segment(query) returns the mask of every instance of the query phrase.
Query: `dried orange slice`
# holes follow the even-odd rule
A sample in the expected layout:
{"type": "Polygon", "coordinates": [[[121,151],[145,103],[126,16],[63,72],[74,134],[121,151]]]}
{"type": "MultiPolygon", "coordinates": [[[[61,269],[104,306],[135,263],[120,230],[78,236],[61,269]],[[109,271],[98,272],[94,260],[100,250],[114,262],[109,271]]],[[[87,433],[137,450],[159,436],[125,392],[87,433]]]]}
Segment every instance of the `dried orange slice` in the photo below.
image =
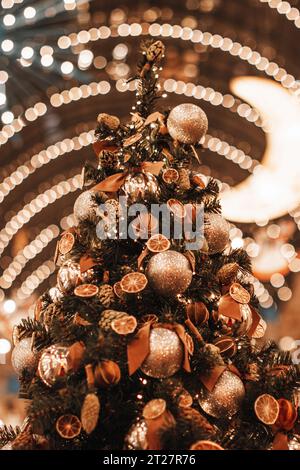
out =
{"type": "Polygon", "coordinates": [[[137,272],[127,273],[121,280],[120,283],[121,289],[122,287],[123,292],[130,293],[137,293],[145,289],[146,285],[147,285],[148,281],[146,277],[143,273],[137,272]]]}
{"type": "Polygon", "coordinates": [[[81,423],[78,417],[74,415],[70,414],[66,414],[68,415],[64,415],[60,416],[56,422],[56,429],[57,431],[60,436],[66,439],[72,439],[79,435],[81,431],[81,423]]]}
{"type": "Polygon", "coordinates": [[[62,237],[59,242],[59,252],[64,255],[65,254],[69,253],[72,249],[74,245],[75,241],[75,237],[74,236],[71,232],[66,232],[62,237]]]}
{"type": "Polygon", "coordinates": [[[281,399],[278,399],[279,407],[279,415],[276,421],[275,425],[279,427],[281,429],[288,431],[292,430],[298,415],[297,411],[295,407],[289,400],[283,398],[279,398],[281,399]]]}
{"type": "Polygon", "coordinates": [[[113,289],[115,294],[119,299],[123,299],[125,294],[121,287],[121,284],[119,280],[118,282],[117,282],[113,285],[113,289]]]}
{"type": "Polygon", "coordinates": [[[273,425],[276,421],[279,415],[279,411],[280,409],[278,401],[271,395],[267,394],[263,394],[258,397],[255,402],[254,407],[255,413],[258,419],[262,422],[267,425],[273,425]]]}
{"type": "Polygon", "coordinates": [[[77,286],[74,291],[74,294],[79,297],[91,297],[95,296],[98,292],[99,290],[98,286],[97,286],[93,284],[82,284],[78,286],[77,286]]]}
{"type": "Polygon", "coordinates": [[[177,182],[179,178],[179,174],[177,170],[173,168],[169,168],[164,170],[163,169],[162,177],[163,181],[168,184],[171,184],[177,182]]]}
{"type": "Polygon", "coordinates": [[[185,207],[181,202],[176,199],[169,199],[167,202],[167,206],[171,213],[173,213],[174,216],[179,218],[182,219],[186,216],[186,211],[185,207]]]}
{"type": "Polygon", "coordinates": [[[155,419],[162,415],[165,412],[166,408],[166,401],[163,399],[157,398],[159,399],[155,399],[151,400],[144,406],[143,411],[143,417],[146,419],[155,419]]]}
{"type": "Polygon", "coordinates": [[[220,450],[224,450],[220,445],[212,441],[206,440],[200,440],[193,444],[190,448],[190,450],[220,450]]]}
{"type": "Polygon", "coordinates": [[[158,322],[158,316],[154,314],[147,314],[142,316],[141,321],[142,323],[146,323],[151,322],[149,323],[154,324],[158,322]]]}
{"type": "Polygon", "coordinates": [[[126,335],[134,332],[137,326],[137,321],[135,317],[130,315],[124,317],[115,319],[111,323],[111,327],[114,332],[120,335],[126,335]]]}
{"type": "Polygon", "coordinates": [[[267,327],[266,321],[261,318],[258,325],[257,326],[255,330],[252,334],[252,338],[257,339],[262,338],[265,334],[267,327]]]}
{"type": "Polygon", "coordinates": [[[229,292],[230,296],[236,301],[243,304],[248,304],[251,298],[250,293],[242,286],[238,283],[233,283],[230,287],[229,292]]]}
{"type": "Polygon", "coordinates": [[[152,236],[151,236],[149,240],[147,241],[146,245],[149,250],[150,251],[156,253],[162,252],[168,250],[170,246],[170,242],[167,237],[161,234],[156,234],[152,236]]]}

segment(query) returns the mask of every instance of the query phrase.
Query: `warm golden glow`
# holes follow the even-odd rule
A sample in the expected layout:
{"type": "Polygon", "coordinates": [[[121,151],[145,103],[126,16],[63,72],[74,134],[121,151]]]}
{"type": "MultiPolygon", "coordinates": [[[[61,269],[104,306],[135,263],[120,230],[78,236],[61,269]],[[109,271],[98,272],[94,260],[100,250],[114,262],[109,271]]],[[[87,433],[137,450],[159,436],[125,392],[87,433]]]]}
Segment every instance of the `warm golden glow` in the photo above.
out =
{"type": "Polygon", "coordinates": [[[231,82],[231,88],[234,93],[258,109],[264,122],[264,127],[266,131],[266,149],[261,164],[256,168],[251,176],[235,187],[223,193],[222,198],[223,213],[227,219],[237,222],[259,222],[263,220],[271,220],[282,216],[299,206],[300,196],[299,178],[300,174],[300,160],[299,156],[300,140],[300,106],[297,98],[281,86],[273,81],[256,77],[238,77],[231,82]]]}

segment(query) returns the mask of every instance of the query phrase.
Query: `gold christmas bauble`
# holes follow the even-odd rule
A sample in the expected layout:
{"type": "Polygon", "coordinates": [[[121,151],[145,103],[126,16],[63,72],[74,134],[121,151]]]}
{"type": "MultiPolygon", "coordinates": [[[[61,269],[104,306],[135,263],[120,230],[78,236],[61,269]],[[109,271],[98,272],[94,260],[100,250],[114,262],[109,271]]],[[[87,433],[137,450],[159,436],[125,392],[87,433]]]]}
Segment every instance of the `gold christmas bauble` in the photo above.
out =
{"type": "Polygon", "coordinates": [[[12,352],[11,361],[12,361],[12,365],[14,369],[19,376],[25,371],[29,373],[33,373],[36,369],[39,359],[39,355],[37,351],[32,348],[32,340],[31,336],[26,338],[22,339],[17,343],[12,352]]]}
{"type": "Polygon", "coordinates": [[[235,374],[228,370],[225,370],[218,379],[212,391],[211,392],[204,388],[200,391],[198,400],[201,407],[207,414],[216,418],[227,418],[232,416],[238,412],[240,408],[245,395],[245,389],[242,380],[235,374]]]}
{"type": "Polygon", "coordinates": [[[177,106],[171,110],[167,120],[167,127],[169,133],[173,139],[185,144],[194,144],[200,141],[202,137],[206,134],[208,127],[208,121],[205,112],[198,106],[191,103],[185,103],[177,106]]]}
{"type": "Polygon", "coordinates": [[[156,327],[151,330],[149,341],[149,352],[140,369],[148,376],[160,379],[170,377],[176,373],[181,367],[183,359],[183,345],[176,332],[162,327],[156,327]]]}
{"type": "Polygon", "coordinates": [[[138,173],[128,174],[121,188],[126,196],[127,196],[132,203],[145,201],[154,199],[156,200],[160,193],[160,189],[157,180],[155,176],[148,172],[142,172],[138,173]]]}
{"type": "Polygon", "coordinates": [[[230,330],[233,333],[238,336],[243,336],[247,334],[250,330],[252,326],[253,319],[252,312],[248,304],[239,304],[239,308],[241,316],[241,320],[237,320],[233,318],[224,315],[220,315],[219,318],[230,330]]]}
{"type": "Polygon", "coordinates": [[[79,282],[80,276],[80,268],[79,264],[69,259],[63,266],[61,266],[57,274],[57,284],[59,289],[62,293],[66,293],[75,288],[79,282]]]}
{"type": "Polygon", "coordinates": [[[82,222],[86,221],[93,220],[98,217],[99,205],[97,199],[103,203],[108,197],[104,193],[100,192],[96,192],[91,190],[87,190],[80,194],[76,200],[74,204],[73,210],[75,218],[78,222],[82,222]]]}
{"type": "Polygon", "coordinates": [[[192,280],[192,272],[190,264],[187,258],[182,254],[173,250],[169,250],[157,254],[151,257],[146,269],[146,273],[150,286],[160,295],[167,297],[175,296],[184,292],[189,286],[192,280]]]}
{"type": "Polygon", "coordinates": [[[124,446],[126,450],[146,450],[148,447],[147,436],[148,428],[145,420],[141,419],[132,425],[128,433],[125,438],[125,444],[124,446]]]}
{"type": "Polygon", "coordinates": [[[62,298],[63,297],[63,293],[60,291],[58,287],[54,286],[55,287],[50,288],[48,292],[48,294],[52,302],[55,303],[59,302],[62,298]]]}
{"type": "Polygon", "coordinates": [[[53,345],[48,348],[44,350],[39,360],[38,367],[38,372],[40,377],[45,384],[50,387],[56,383],[59,379],[64,377],[68,373],[71,368],[69,356],[70,351],[68,347],[57,345],[53,345]]]}
{"type": "Polygon", "coordinates": [[[206,213],[204,216],[204,235],[208,252],[210,254],[214,254],[222,252],[225,249],[229,242],[229,225],[227,221],[219,214],[211,213],[206,213]]]}

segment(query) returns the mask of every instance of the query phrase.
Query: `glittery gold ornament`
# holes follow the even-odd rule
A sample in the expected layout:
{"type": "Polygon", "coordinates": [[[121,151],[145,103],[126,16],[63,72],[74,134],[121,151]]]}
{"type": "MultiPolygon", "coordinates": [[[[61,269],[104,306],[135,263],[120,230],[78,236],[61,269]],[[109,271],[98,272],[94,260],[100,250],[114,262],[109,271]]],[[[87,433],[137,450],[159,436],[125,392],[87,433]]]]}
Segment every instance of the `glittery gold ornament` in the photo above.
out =
{"type": "Polygon", "coordinates": [[[52,302],[55,303],[59,302],[62,298],[63,297],[63,293],[59,290],[59,288],[55,286],[49,289],[48,294],[52,302]]]}
{"type": "Polygon", "coordinates": [[[66,293],[75,288],[79,281],[80,277],[80,268],[79,264],[69,259],[63,266],[61,266],[57,274],[57,281],[58,287],[61,292],[66,293]]]}
{"type": "Polygon", "coordinates": [[[133,424],[130,429],[125,439],[125,450],[145,450],[148,448],[147,435],[148,428],[146,423],[144,419],[142,419],[133,424]]]}
{"type": "Polygon", "coordinates": [[[98,124],[106,127],[111,130],[116,131],[120,125],[120,121],[118,117],[116,116],[105,113],[100,113],[97,118],[97,120],[98,124]]]}
{"type": "Polygon", "coordinates": [[[96,197],[103,202],[108,198],[104,193],[100,192],[95,192],[91,190],[87,190],[80,194],[76,200],[73,209],[74,215],[77,221],[81,222],[95,219],[98,215],[99,204],[98,203],[96,197]]]}
{"type": "Polygon", "coordinates": [[[176,373],[181,367],[183,359],[183,345],[176,332],[162,327],[152,328],[150,333],[149,344],[149,353],[142,365],[141,370],[148,376],[156,378],[165,378],[170,377],[176,373]]]}
{"type": "Polygon", "coordinates": [[[19,376],[21,375],[23,371],[27,371],[29,373],[33,373],[37,366],[39,359],[39,353],[32,348],[32,337],[26,337],[28,338],[21,339],[16,345],[13,350],[11,359],[13,367],[19,376]]]}
{"type": "Polygon", "coordinates": [[[291,439],[289,440],[288,445],[289,450],[293,450],[300,451],[300,436],[298,435],[293,435],[291,439]]]}
{"type": "Polygon", "coordinates": [[[185,144],[194,144],[200,141],[202,137],[206,134],[208,127],[208,121],[205,112],[198,106],[191,103],[184,103],[173,108],[168,117],[167,124],[168,131],[173,139],[185,144]]]}
{"type": "Polygon", "coordinates": [[[38,367],[38,372],[40,377],[47,386],[52,387],[59,378],[63,378],[70,371],[71,367],[69,356],[69,348],[64,346],[56,345],[52,345],[43,352],[39,360],[38,367]]]}
{"type": "Polygon", "coordinates": [[[159,294],[163,296],[170,297],[183,293],[189,286],[192,279],[192,272],[190,264],[186,257],[181,253],[171,250],[170,250],[156,254],[152,257],[149,262],[146,269],[146,273],[150,286],[159,294]]]}
{"type": "Polygon", "coordinates": [[[229,242],[229,225],[227,221],[219,214],[212,213],[204,214],[204,235],[207,245],[207,249],[209,254],[214,254],[222,252],[225,249],[229,242]]]}
{"type": "Polygon", "coordinates": [[[198,400],[201,407],[207,414],[216,418],[227,418],[232,416],[238,412],[239,410],[245,395],[245,390],[244,385],[240,378],[235,374],[228,370],[225,370],[218,379],[212,391],[210,392],[204,387],[199,394],[200,395],[198,400]]]}
{"type": "Polygon", "coordinates": [[[165,50],[165,47],[161,40],[157,40],[159,41],[156,41],[149,46],[146,52],[146,56],[148,61],[154,62],[158,62],[163,58],[165,50]]]}
{"type": "Polygon", "coordinates": [[[148,172],[143,172],[139,173],[128,174],[121,188],[125,194],[130,200],[133,203],[141,201],[146,201],[150,199],[156,199],[160,193],[160,189],[157,180],[155,176],[148,172]]]}

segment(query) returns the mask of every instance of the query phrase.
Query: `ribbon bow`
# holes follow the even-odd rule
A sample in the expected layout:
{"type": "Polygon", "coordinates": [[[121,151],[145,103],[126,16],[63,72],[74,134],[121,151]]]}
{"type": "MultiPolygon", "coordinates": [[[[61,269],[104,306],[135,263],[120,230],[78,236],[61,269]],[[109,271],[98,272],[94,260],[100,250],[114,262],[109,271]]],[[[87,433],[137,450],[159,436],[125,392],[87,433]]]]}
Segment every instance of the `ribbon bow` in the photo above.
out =
{"type": "Polygon", "coordinates": [[[184,354],[182,367],[188,372],[191,372],[191,369],[189,359],[189,351],[188,338],[191,338],[187,335],[186,331],[182,325],[178,324],[170,325],[172,324],[154,324],[150,321],[140,328],[136,335],[133,339],[127,346],[127,352],[129,375],[132,375],[142,364],[150,352],[149,340],[151,328],[162,327],[171,330],[175,331],[182,342],[184,349],[184,354]]]}
{"type": "Polygon", "coordinates": [[[126,178],[130,173],[135,172],[148,172],[156,176],[159,174],[165,162],[141,162],[137,167],[126,170],[121,173],[116,173],[108,177],[93,187],[93,191],[117,192],[123,184],[126,178]]]}

